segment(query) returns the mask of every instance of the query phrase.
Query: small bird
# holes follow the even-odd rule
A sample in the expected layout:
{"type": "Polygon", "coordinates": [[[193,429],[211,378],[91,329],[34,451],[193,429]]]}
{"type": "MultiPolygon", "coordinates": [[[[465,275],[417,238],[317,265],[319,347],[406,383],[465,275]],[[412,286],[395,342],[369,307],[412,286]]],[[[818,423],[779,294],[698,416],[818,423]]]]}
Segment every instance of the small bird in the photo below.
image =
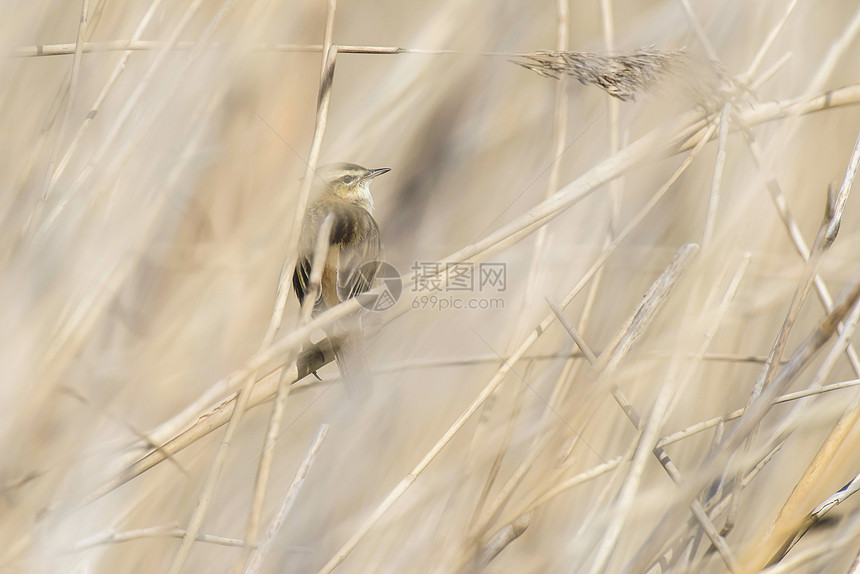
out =
{"type": "MultiPolygon", "coordinates": [[[[328,253],[324,264],[319,294],[314,304],[314,315],[373,288],[383,249],[377,224],[373,217],[374,203],[369,189],[373,178],[388,172],[390,168],[368,169],[353,163],[335,163],[320,166],[317,170],[300,236],[298,259],[293,277],[293,287],[301,303],[308,293],[315,246],[323,223],[330,214],[333,218],[328,253]]],[[[360,318],[356,316],[342,320],[326,332],[334,350],[341,376],[349,392],[365,395],[370,391],[370,370],[364,355],[364,342],[360,318]]]]}

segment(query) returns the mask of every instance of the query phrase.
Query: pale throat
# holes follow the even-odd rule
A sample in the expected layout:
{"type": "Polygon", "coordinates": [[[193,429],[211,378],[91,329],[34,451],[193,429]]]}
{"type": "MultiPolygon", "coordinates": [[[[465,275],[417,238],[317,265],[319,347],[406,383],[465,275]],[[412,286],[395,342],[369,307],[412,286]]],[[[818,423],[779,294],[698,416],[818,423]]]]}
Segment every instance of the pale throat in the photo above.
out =
{"type": "Polygon", "coordinates": [[[356,185],[351,187],[349,191],[349,199],[354,203],[362,207],[370,213],[373,214],[375,206],[370,191],[370,180],[365,180],[356,185]]]}

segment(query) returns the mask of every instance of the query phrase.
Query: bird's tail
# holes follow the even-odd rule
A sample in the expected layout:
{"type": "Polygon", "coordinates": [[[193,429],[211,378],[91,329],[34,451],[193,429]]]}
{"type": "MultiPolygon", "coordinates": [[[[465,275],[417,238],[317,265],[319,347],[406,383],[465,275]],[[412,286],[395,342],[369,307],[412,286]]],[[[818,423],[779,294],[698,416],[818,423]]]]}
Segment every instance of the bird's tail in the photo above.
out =
{"type": "Polygon", "coordinates": [[[334,351],[339,370],[348,394],[362,399],[366,398],[372,393],[372,382],[370,369],[365,352],[366,350],[363,332],[361,328],[360,320],[356,319],[337,325],[336,332],[329,336],[334,351]]]}

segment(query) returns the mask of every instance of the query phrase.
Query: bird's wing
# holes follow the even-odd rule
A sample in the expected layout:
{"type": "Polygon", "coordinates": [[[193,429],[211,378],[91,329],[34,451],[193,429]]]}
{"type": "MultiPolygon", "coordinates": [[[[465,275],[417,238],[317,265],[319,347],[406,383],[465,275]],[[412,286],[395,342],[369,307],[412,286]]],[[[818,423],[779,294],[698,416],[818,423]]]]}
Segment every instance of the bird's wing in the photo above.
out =
{"type": "Polygon", "coordinates": [[[382,246],[377,225],[371,214],[361,208],[355,208],[350,216],[355,228],[351,230],[354,241],[341,243],[339,256],[337,285],[339,297],[341,301],[351,298],[372,288],[382,256],[382,246]]]}
{"type": "MultiPolygon", "coordinates": [[[[307,211],[303,223],[298,246],[299,252],[293,277],[293,286],[301,305],[310,287],[310,276],[312,269],[312,258],[319,231],[326,214],[324,210],[311,206],[307,211]]],[[[322,294],[321,290],[317,295],[315,307],[320,305],[322,294]]]]}
{"type": "Polygon", "coordinates": [[[309,289],[309,282],[312,264],[308,258],[300,256],[297,261],[293,277],[293,288],[299,300],[300,304],[302,304],[305,296],[309,289]]]}

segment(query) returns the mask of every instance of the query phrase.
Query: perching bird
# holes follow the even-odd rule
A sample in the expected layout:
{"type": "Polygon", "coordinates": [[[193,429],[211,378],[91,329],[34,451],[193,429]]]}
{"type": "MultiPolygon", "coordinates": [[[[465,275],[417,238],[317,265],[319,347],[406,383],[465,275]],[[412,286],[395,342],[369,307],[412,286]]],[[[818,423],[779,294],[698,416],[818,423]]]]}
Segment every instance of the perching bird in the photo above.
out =
{"type": "MultiPolygon", "coordinates": [[[[333,218],[328,253],[324,264],[319,293],[314,305],[314,315],[372,288],[382,255],[382,247],[377,224],[373,217],[374,204],[370,191],[370,183],[373,178],[388,172],[390,168],[370,169],[351,163],[336,163],[322,166],[317,169],[300,236],[298,259],[293,278],[294,289],[301,303],[308,293],[315,246],[323,223],[330,214],[333,218]]],[[[340,372],[349,392],[367,394],[370,390],[370,371],[364,353],[364,342],[360,319],[358,316],[341,320],[326,331],[334,350],[340,372]]]]}

